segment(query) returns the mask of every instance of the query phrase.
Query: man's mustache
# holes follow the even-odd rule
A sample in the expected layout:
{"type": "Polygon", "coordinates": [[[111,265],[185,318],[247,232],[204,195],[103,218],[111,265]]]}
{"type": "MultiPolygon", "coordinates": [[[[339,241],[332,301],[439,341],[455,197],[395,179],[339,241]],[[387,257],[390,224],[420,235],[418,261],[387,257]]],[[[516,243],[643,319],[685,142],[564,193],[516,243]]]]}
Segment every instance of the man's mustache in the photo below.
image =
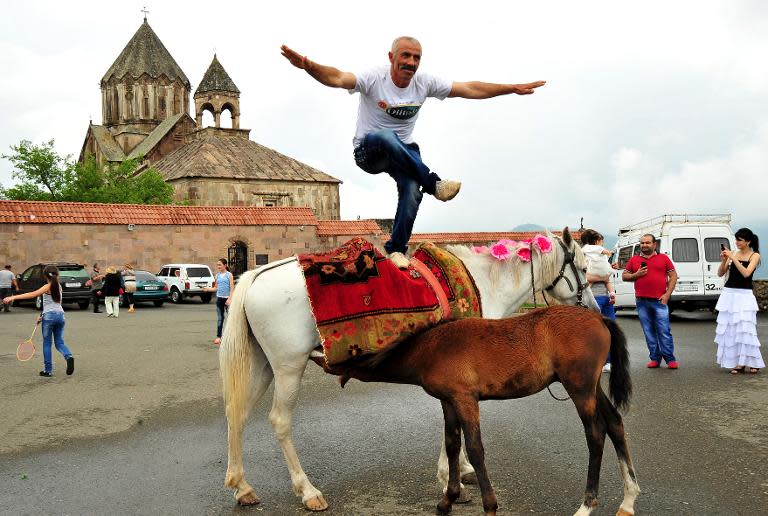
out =
{"type": "Polygon", "coordinates": [[[401,71],[402,70],[406,70],[414,72],[416,71],[416,67],[415,67],[411,65],[404,65],[406,64],[400,66],[401,71]]]}

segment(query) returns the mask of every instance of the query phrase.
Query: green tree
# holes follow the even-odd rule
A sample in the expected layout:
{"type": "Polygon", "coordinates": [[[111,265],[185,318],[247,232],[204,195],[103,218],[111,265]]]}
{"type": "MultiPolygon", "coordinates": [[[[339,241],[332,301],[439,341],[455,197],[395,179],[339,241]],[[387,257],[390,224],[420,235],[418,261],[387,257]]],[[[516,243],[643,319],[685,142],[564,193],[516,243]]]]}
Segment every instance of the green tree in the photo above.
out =
{"type": "Polygon", "coordinates": [[[173,202],[173,187],[165,182],[159,172],[151,168],[135,173],[143,158],[126,160],[118,164],[99,164],[93,156],[88,156],[84,162],[74,164],[69,156],[62,158],[53,151],[53,140],[37,147],[24,139],[19,145],[11,147],[13,154],[1,156],[11,161],[16,168],[13,175],[20,183],[10,188],[0,188],[0,198],[16,200],[41,200],[129,204],[169,204],[173,202]]]}
{"type": "Polygon", "coordinates": [[[10,146],[13,153],[2,157],[12,162],[15,168],[13,178],[19,180],[19,184],[7,189],[0,187],[0,195],[8,199],[23,200],[46,200],[61,201],[63,191],[73,179],[74,166],[70,156],[62,157],[57,154],[54,149],[54,139],[37,146],[28,140],[22,140],[19,144],[10,146]]]}

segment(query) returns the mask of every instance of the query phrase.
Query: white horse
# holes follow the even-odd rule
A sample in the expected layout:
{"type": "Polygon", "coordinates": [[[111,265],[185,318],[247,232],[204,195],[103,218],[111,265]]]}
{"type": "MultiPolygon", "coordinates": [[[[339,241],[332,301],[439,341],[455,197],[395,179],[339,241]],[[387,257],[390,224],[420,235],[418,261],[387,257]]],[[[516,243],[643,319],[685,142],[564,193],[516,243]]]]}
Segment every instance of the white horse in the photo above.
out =
{"type": "MultiPolygon", "coordinates": [[[[242,434],[250,409],[263,395],[273,380],[275,384],[272,406],[268,417],[284,454],[295,493],[309,510],[320,511],[328,507],[323,495],[309,480],[301,465],[292,440],[292,419],[304,370],[311,356],[323,355],[314,349],[319,345],[319,334],[313,317],[302,271],[295,257],[271,263],[242,275],[234,292],[219,354],[228,429],[228,465],[224,485],[235,489],[234,497],[241,505],[252,505],[261,502],[254,490],[245,480],[242,456],[242,434]]],[[[532,253],[531,261],[511,260],[500,261],[487,254],[478,254],[463,246],[450,247],[450,251],[460,258],[472,276],[479,290],[484,318],[501,318],[513,315],[533,293],[545,291],[561,303],[573,304],[580,303],[597,310],[597,305],[586,283],[584,274],[585,258],[566,227],[561,238],[552,237],[552,251],[547,253],[532,253]]],[[[448,477],[447,461],[440,460],[438,476],[445,486],[448,477]]],[[[473,472],[465,457],[461,473],[473,472]]]]}

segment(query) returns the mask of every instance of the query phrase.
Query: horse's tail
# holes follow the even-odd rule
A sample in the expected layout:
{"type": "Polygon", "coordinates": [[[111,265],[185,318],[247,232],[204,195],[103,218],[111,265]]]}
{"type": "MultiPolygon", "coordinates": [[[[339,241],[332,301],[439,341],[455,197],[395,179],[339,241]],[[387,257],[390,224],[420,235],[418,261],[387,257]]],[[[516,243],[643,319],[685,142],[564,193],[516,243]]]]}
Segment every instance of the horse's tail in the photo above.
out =
{"type": "Polygon", "coordinates": [[[232,295],[226,323],[219,351],[220,374],[222,379],[224,400],[228,418],[233,417],[239,417],[246,418],[251,405],[248,401],[251,391],[250,387],[254,355],[255,338],[250,329],[244,306],[247,292],[258,274],[258,270],[252,270],[242,274],[232,295]]]}
{"type": "Polygon", "coordinates": [[[628,409],[630,400],[632,393],[632,385],[629,368],[629,357],[627,347],[626,337],[624,333],[615,321],[603,317],[603,321],[610,333],[611,337],[610,349],[611,361],[611,370],[609,380],[609,392],[615,406],[620,410],[624,410],[628,409]]]}

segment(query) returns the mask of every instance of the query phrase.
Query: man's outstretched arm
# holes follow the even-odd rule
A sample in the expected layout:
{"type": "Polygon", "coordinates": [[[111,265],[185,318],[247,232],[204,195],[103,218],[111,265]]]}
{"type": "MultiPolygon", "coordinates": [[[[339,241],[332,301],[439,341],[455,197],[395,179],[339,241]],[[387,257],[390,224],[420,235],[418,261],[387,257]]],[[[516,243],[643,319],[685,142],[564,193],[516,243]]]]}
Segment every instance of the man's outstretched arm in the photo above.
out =
{"type": "Polygon", "coordinates": [[[468,82],[453,82],[451,91],[447,97],[457,97],[469,99],[485,99],[508,94],[528,95],[534,93],[535,89],[544,85],[547,81],[538,81],[530,83],[520,84],[504,84],[488,83],[476,81],[468,82]]]}
{"type": "Polygon", "coordinates": [[[332,67],[318,64],[308,59],[307,56],[299,54],[285,45],[281,45],[281,54],[294,66],[305,71],[311,76],[319,82],[327,86],[336,88],[353,89],[356,84],[356,79],[355,75],[349,72],[344,72],[332,67]]]}

